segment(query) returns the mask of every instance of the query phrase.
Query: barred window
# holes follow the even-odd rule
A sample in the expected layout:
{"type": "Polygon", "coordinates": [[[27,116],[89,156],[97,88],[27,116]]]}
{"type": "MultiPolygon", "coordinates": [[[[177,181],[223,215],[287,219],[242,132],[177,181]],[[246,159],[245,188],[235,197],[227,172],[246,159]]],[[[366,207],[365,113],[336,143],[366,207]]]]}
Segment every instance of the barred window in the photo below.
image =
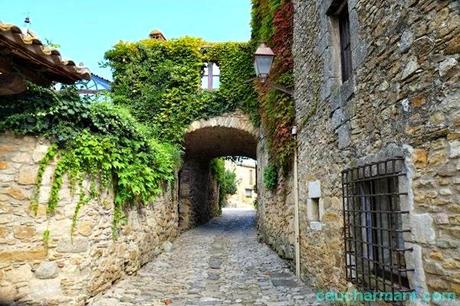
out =
{"type": "Polygon", "coordinates": [[[401,210],[400,199],[408,194],[399,190],[399,181],[405,175],[404,168],[404,162],[403,158],[397,158],[349,169],[342,172],[343,205],[344,213],[344,230],[346,269],[346,278],[364,290],[392,292],[405,292],[410,290],[407,273],[414,269],[406,269],[405,258],[405,253],[413,250],[404,248],[403,233],[411,231],[403,228],[401,218],[403,214],[407,214],[410,212],[401,210]]]}

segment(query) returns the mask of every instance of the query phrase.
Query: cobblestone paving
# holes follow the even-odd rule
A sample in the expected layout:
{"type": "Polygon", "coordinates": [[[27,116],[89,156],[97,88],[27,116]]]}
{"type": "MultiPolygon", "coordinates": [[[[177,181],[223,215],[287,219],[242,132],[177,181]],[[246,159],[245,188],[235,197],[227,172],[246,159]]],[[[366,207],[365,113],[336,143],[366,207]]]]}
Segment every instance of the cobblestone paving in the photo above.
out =
{"type": "Polygon", "coordinates": [[[315,296],[312,290],[300,283],[288,268],[286,263],[265,245],[257,241],[255,227],[255,214],[254,210],[224,209],[223,215],[210,221],[208,224],[198,227],[183,234],[174,242],[171,251],[160,255],[140,269],[137,275],[126,278],[116,284],[102,296],[98,296],[91,301],[90,305],[106,306],[125,305],[271,305],[315,305],[315,296]]]}

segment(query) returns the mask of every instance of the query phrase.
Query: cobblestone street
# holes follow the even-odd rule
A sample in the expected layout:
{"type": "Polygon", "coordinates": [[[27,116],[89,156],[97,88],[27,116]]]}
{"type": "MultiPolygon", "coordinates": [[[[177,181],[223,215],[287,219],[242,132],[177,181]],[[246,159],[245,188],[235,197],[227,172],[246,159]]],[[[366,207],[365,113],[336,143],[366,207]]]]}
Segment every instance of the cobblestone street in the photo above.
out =
{"type": "Polygon", "coordinates": [[[255,210],[224,209],[223,215],[204,225],[184,233],[174,242],[171,250],[162,254],[139,270],[137,275],[126,278],[117,283],[102,296],[98,296],[90,302],[90,305],[185,305],[314,305],[315,295],[311,289],[301,284],[287,267],[287,264],[265,245],[256,241],[255,210]]]}

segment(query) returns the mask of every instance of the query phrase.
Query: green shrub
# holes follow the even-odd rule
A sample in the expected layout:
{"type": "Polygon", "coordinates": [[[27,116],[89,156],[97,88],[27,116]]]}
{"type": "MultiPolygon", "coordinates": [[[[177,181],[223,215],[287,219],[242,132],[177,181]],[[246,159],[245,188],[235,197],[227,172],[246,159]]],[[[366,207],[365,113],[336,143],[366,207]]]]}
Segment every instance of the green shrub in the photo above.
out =
{"type": "Polygon", "coordinates": [[[0,108],[5,111],[0,118],[0,132],[10,130],[23,135],[42,135],[49,138],[54,143],[40,163],[37,180],[37,185],[32,197],[32,209],[36,210],[38,206],[38,196],[44,170],[52,161],[56,161],[47,210],[48,215],[53,214],[59,202],[59,192],[65,175],[69,176],[71,190],[75,191],[77,185],[81,187],[84,179],[88,179],[92,184],[87,192],[80,191],[72,226],[73,231],[81,207],[99,194],[98,189],[109,188],[115,192],[113,228],[115,235],[124,218],[124,211],[128,206],[149,204],[162,190],[163,184],[174,181],[175,171],[179,164],[180,152],[176,146],[168,143],[160,143],[151,136],[147,128],[136,121],[125,108],[105,102],[90,103],[78,96],[74,88],[65,88],[59,92],[29,84],[29,90],[23,94],[6,98],[0,103],[0,108]]]}
{"type": "Polygon", "coordinates": [[[276,166],[270,164],[264,168],[263,175],[263,181],[266,188],[272,191],[276,189],[278,181],[278,170],[276,166]]]}
{"type": "Polygon", "coordinates": [[[225,169],[225,163],[224,159],[220,158],[216,158],[211,161],[211,171],[215,176],[217,180],[219,188],[219,207],[222,208],[225,204],[226,199],[228,195],[236,194],[237,190],[236,172],[225,169]]]}

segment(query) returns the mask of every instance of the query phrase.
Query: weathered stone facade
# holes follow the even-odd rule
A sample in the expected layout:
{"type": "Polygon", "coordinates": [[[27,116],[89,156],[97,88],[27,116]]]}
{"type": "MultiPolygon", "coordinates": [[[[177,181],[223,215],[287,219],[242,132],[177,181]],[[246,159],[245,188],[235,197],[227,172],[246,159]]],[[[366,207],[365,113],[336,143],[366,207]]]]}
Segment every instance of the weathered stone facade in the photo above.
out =
{"type": "Polygon", "coordinates": [[[16,301],[22,304],[53,305],[83,305],[87,298],[104,291],[126,274],[133,274],[143,265],[162,251],[165,243],[178,235],[177,186],[171,186],[156,202],[139,209],[127,212],[127,222],[116,241],[112,237],[112,193],[107,193],[82,208],[76,226],[75,233],[71,239],[71,225],[76,203],[76,199],[70,195],[68,185],[64,184],[60,194],[61,198],[56,213],[48,218],[46,216],[46,204],[50,189],[52,166],[46,170],[39,200],[40,203],[36,217],[30,209],[30,198],[35,182],[39,162],[47,151],[49,144],[42,139],[31,137],[19,137],[9,134],[2,134],[0,140],[0,302],[16,301]],[[44,243],[43,234],[49,228],[50,236],[48,242],[44,243]]]}
{"type": "Polygon", "coordinates": [[[459,89],[460,9],[458,1],[416,0],[400,1],[348,0],[353,73],[351,78],[342,84],[340,76],[340,60],[335,43],[333,24],[327,13],[332,0],[304,1],[296,0],[294,26],[295,96],[297,125],[300,131],[298,136],[299,168],[300,226],[302,276],[307,282],[319,287],[345,289],[346,285],[344,264],[341,175],[342,170],[366,162],[401,156],[405,159],[407,199],[402,205],[410,211],[409,217],[403,219],[403,225],[412,231],[404,237],[406,246],[415,249],[406,256],[407,267],[416,268],[409,275],[410,287],[418,291],[452,291],[460,295],[460,244],[459,240],[460,166],[460,93],[459,89]],[[320,186],[320,224],[307,220],[307,204],[311,186],[320,186]]]}
{"type": "Polygon", "coordinates": [[[266,243],[277,252],[279,256],[290,261],[295,258],[294,245],[294,205],[293,182],[292,176],[281,176],[276,190],[272,191],[268,190],[264,184],[263,179],[263,173],[268,164],[269,155],[267,146],[267,140],[264,135],[263,129],[261,129],[257,151],[257,188],[258,196],[257,219],[258,235],[260,239],[266,243]]]}
{"type": "Polygon", "coordinates": [[[210,162],[213,158],[229,156],[243,156],[255,158],[257,149],[258,129],[254,128],[248,116],[240,111],[236,111],[212,118],[199,120],[191,123],[185,136],[185,151],[184,164],[179,175],[180,185],[179,190],[180,198],[179,202],[180,226],[182,230],[191,228],[198,224],[202,224],[220,214],[219,200],[219,188],[210,168],[210,162]]]}
{"type": "Polygon", "coordinates": [[[210,168],[210,161],[186,159],[179,175],[179,226],[182,231],[195,227],[197,225],[206,223],[213,217],[220,215],[219,198],[219,190],[217,182],[214,178],[213,174],[210,168]]]}
{"type": "MultiPolygon", "coordinates": [[[[340,72],[340,53],[333,22],[327,14],[333,0],[302,1],[295,0],[294,34],[295,90],[296,118],[298,129],[301,275],[307,283],[325,289],[346,290],[343,232],[342,195],[341,174],[346,168],[396,157],[403,157],[406,174],[398,187],[408,193],[400,205],[410,213],[402,219],[403,227],[411,230],[404,238],[405,246],[414,250],[405,254],[406,266],[416,271],[408,273],[410,287],[418,292],[450,291],[460,295],[460,244],[459,240],[460,166],[460,92],[459,88],[460,16],[460,5],[458,1],[413,0],[409,1],[348,1],[352,65],[352,77],[342,84],[340,72]],[[318,198],[319,222],[310,220],[312,198],[318,198]]],[[[259,198],[259,235],[284,257],[294,259],[294,200],[290,192],[293,177],[281,182],[272,197],[265,189],[259,198]]],[[[267,163],[263,137],[258,148],[258,170],[261,174],[267,163]]],[[[262,180],[259,176],[259,189],[263,188],[262,180]]]]}

